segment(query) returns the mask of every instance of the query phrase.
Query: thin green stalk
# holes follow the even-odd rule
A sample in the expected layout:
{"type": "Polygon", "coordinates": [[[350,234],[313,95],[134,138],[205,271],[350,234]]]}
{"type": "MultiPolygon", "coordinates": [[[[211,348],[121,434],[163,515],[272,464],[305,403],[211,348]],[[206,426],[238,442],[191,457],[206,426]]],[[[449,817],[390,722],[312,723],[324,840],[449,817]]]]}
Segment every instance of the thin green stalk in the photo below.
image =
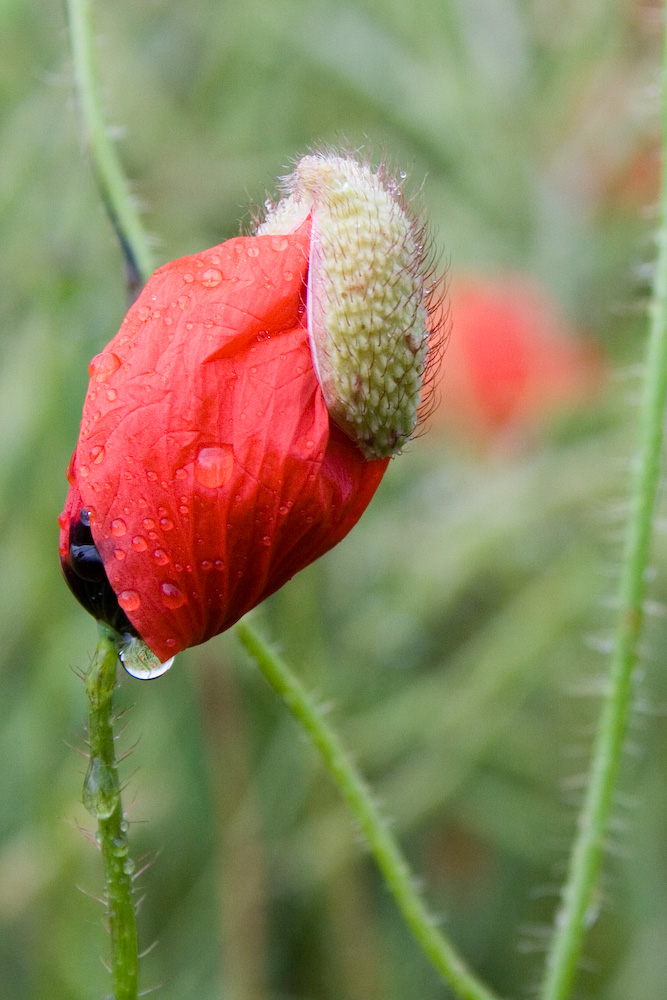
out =
{"type": "Polygon", "coordinates": [[[137,1000],[138,963],[137,929],[132,887],[133,865],[129,858],[129,846],[126,834],[127,824],[124,819],[114,745],[113,722],[113,696],[118,658],[113,631],[100,624],[98,644],[85,680],[89,709],[88,736],[90,757],[83,790],[83,801],[88,811],[98,822],[98,839],[103,859],[105,896],[112,948],[111,970],[114,1000],[137,1000]]]}
{"type": "MultiPolygon", "coordinates": [[[[663,154],[663,170],[660,226],[658,236],[658,256],[651,309],[643,398],[640,412],[638,461],[632,491],[619,596],[619,607],[611,662],[609,683],[594,747],[590,779],[570,859],[569,874],[563,891],[561,908],[547,963],[542,1000],[565,1000],[570,994],[581,952],[588,916],[591,911],[604,851],[615,787],[627,729],[633,694],[632,677],[638,661],[638,644],[643,624],[647,568],[660,470],[667,385],[667,162],[663,154]]],[[[667,137],[667,35],[664,42],[662,114],[663,140],[667,137]]]]}
{"type": "Polygon", "coordinates": [[[415,939],[447,983],[461,1000],[496,1000],[495,994],[474,976],[448,939],[438,929],[415,888],[414,879],[398,846],[382,818],[365,783],[343,749],[337,736],[314,705],[306,691],[284,662],[275,654],[245,620],[236,626],[237,634],[246,649],[257,663],[265,678],[302,726],[321,755],[327,769],[360,825],[369,847],[400,910],[415,939]]]}
{"type": "Polygon", "coordinates": [[[121,245],[129,271],[128,280],[130,284],[145,283],[154,268],[151,249],[137,212],[133,205],[127,181],[105,123],[101,104],[90,0],[67,0],[68,22],[76,90],[81,112],[84,133],[90,149],[91,158],[104,203],[121,245]]]}

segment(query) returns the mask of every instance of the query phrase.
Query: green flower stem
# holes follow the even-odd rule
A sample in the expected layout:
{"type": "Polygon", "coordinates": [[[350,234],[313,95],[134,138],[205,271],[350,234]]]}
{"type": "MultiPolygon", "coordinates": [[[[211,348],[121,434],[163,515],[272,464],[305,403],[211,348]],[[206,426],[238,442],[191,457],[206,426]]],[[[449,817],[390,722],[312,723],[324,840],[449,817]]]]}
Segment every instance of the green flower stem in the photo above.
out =
{"type": "Polygon", "coordinates": [[[275,654],[247,622],[240,622],[235,629],[243,645],[257,663],[265,678],[302,726],[321,755],[327,769],[360,825],[369,847],[399,908],[415,939],[460,1000],[496,1000],[495,994],[472,974],[454,947],[438,929],[415,888],[414,880],[395,840],[387,828],[363,780],[343,749],[338,738],[314,705],[304,688],[282,660],[275,654]]]}
{"type": "MultiPolygon", "coordinates": [[[[591,910],[604,851],[614,793],[633,697],[633,674],[638,661],[638,644],[643,624],[647,569],[656,495],[659,482],[667,385],[667,158],[663,157],[661,220],[658,235],[658,256],[651,309],[643,397],[640,411],[638,460],[632,491],[619,595],[619,604],[608,686],[594,748],[590,779],[571,855],[568,879],[563,890],[562,905],[547,962],[542,1000],[565,1000],[570,994],[581,952],[588,915],[591,910]]],[[[667,137],[667,40],[664,44],[662,114],[663,142],[667,137]]]]}
{"type": "Polygon", "coordinates": [[[132,865],[129,858],[129,849],[123,812],[114,746],[113,721],[113,697],[118,659],[113,632],[100,624],[98,644],[85,680],[89,709],[88,736],[90,756],[83,792],[83,801],[88,811],[98,822],[98,837],[103,859],[105,896],[112,948],[111,968],[114,1000],[137,1000],[138,964],[137,928],[132,886],[132,865]]]}
{"type": "Polygon", "coordinates": [[[67,0],[68,22],[76,90],[81,113],[84,132],[90,149],[91,158],[104,203],[119,240],[130,270],[135,272],[144,284],[154,269],[152,252],[143,227],[132,201],[127,181],[105,123],[101,104],[90,0],[67,0]]]}

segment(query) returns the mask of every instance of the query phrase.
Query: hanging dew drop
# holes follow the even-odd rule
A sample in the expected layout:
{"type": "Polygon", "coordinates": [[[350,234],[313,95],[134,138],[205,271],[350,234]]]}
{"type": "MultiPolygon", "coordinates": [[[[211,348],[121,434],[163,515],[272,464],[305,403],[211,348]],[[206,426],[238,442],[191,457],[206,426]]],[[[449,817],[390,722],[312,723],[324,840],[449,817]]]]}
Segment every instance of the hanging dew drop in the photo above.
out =
{"type": "Polygon", "coordinates": [[[119,646],[119,658],[126,672],[133,677],[142,680],[148,680],[156,678],[167,672],[173,664],[175,656],[161,663],[158,658],[140,638],[129,635],[124,635],[119,646]]]}

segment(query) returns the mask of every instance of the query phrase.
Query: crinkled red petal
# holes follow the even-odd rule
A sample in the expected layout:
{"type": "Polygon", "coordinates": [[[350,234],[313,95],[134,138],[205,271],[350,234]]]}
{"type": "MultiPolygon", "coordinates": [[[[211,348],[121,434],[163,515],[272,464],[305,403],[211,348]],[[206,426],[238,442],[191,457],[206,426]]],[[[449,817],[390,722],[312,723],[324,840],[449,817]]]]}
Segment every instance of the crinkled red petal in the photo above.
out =
{"type": "MultiPolygon", "coordinates": [[[[155,654],[163,660],[224,630],[298,571],[340,541],[360,517],[381,480],[387,461],[366,462],[355,444],[331,424],[313,367],[306,330],[305,297],[310,227],[308,220],[293,235],[240,238],[164,266],[154,274],[108,347],[90,363],[91,376],[73,468],[74,481],[65,514],[80,502],[91,511],[91,528],[111,585],[130,621],[155,654]]],[[[66,545],[66,524],[61,533],[61,548],[66,545]]]]}

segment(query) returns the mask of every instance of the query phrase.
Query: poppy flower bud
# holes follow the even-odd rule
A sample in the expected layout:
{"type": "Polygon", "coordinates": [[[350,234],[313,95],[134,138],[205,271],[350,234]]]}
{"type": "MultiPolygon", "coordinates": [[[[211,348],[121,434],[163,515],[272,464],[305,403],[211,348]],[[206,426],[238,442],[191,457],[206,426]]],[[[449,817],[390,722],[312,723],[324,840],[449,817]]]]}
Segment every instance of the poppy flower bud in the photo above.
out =
{"type": "Polygon", "coordinates": [[[397,454],[415,432],[429,347],[424,264],[423,232],[402,202],[398,186],[368,164],[332,154],[302,157],[286,184],[287,195],[271,213],[258,232],[287,231],[291,219],[298,220],[308,211],[312,219],[308,284],[308,329],[317,374],[330,414],[370,459],[397,454]]]}
{"type": "Polygon", "coordinates": [[[108,346],[92,360],[78,443],[68,473],[70,489],[60,522],[60,561],[69,586],[88,611],[118,631],[121,660],[134,676],[151,677],[165,671],[176,653],[221,632],[347,535],[369,503],[386,469],[388,457],[413,432],[427,346],[415,231],[411,223],[401,220],[396,198],[368,168],[351,163],[346,196],[343,160],[334,157],[327,168],[307,156],[296,170],[299,178],[288,204],[274,210],[255,236],[233,239],[212,249],[168,263],[154,273],[108,346]],[[367,338],[339,365],[345,323],[353,335],[367,338]],[[336,234],[336,219],[342,220],[348,235],[336,234]],[[338,268],[330,253],[348,255],[338,268]],[[380,359],[380,369],[371,372],[373,356],[380,359]]]}

